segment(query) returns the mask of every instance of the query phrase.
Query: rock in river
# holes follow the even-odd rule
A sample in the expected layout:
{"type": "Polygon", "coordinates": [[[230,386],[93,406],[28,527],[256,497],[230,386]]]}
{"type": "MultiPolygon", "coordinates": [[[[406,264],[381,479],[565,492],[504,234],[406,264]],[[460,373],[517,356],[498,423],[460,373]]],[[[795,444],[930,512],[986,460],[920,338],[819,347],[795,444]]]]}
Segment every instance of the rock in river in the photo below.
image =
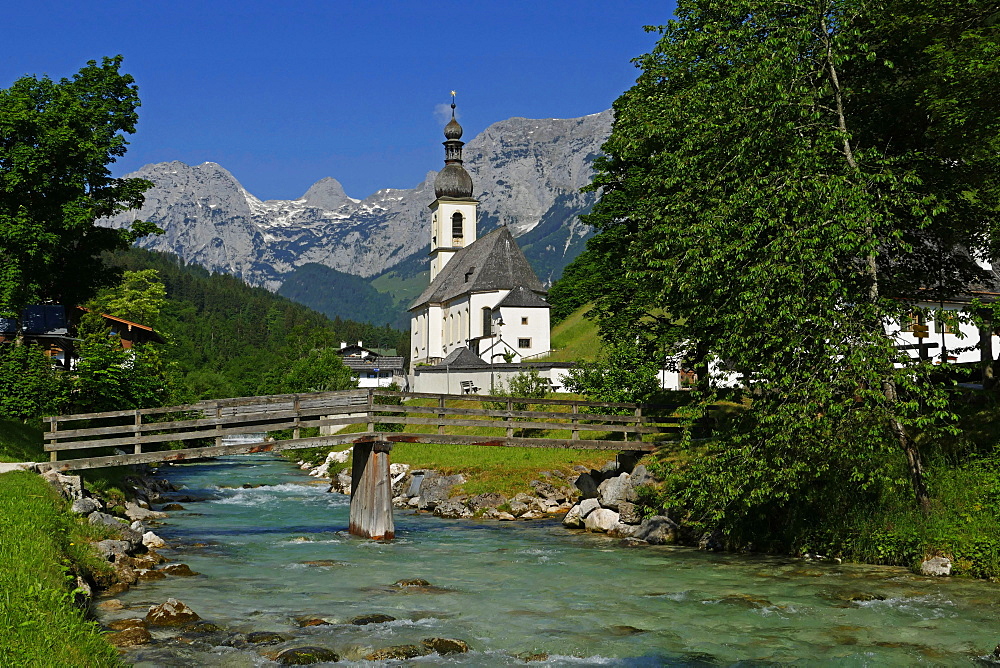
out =
{"type": "Polygon", "coordinates": [[[297,648],[290,648],[282,651],[275,657],[275,661],[281,665],[307,665],[322,662],[337,662],[341,659],[337,653],[330,649],[318,647],[299,647],[297,648]]]}
{"type": "Polygon", "coordinates": [[[148,643],[153,639],[150,633],[147,629],[140,627],[134,627],[106,635],[108,642],[117,647],[130,647],[148,643]]]}
{"type": "Polygon", "coordinates": [[[151,606],[146,616],[147,623],[154,626],[181,626],[199,620],[200,616],[183,603],[174,598],[169,598],[165,603],[155,606],[151,606]]]}
{"type": "Polygon", "coordinates": [[[397,619],[396,618],[383,614],[379,614],[375,614],[363,615],[354,617],[347,622],[354,625],[363,625],[383,623],[394,621],[397,619]]]}
{"type": "Polygon", "coordinates": [[[422,640],[422,644],[428,649],[441,655],[445,655],[462,653],[466,653],[470,650],[468,644],[461,640],[445,638],[427,638],[422,640]]]}
{"type": "Polygon", "coordinates": [[[405,659],[415,658],[429,654],[430,650],[422,646],[414,645],[398,645],[377,650],[364,657],[369,661],[381,661],[405,659]]]}

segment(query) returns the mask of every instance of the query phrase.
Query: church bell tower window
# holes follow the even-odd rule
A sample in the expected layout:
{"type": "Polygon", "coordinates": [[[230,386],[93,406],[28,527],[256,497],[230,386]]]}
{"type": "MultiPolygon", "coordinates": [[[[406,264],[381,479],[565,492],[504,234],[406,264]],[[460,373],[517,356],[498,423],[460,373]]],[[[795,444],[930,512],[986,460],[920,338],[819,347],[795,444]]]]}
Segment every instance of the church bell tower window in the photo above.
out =
{"type": "Polygon", "coordinates": [[[459,212],[455,212],[452,217],[452,237],[460,241],[463,237],[463,215],[459,212]]]}

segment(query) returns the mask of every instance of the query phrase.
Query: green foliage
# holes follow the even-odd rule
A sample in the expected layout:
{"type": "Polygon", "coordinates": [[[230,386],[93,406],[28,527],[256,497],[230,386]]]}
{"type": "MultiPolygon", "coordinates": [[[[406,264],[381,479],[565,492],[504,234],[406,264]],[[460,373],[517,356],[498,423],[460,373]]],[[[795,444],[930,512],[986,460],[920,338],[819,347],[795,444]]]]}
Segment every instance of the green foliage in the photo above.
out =
{"type": "Polygon", "coordinates": [[[596,360],[591,361],[581,360],[576,367],[570,370],[564,381],[567,390],[584,395],[591,401],[612,402],[643,403],[649,401],[660,389],[658,375],[661,365],[656,357],[649,355],[630,342],[607,345],[596,360]]]}
{"type": "Polygon", "coordinates": [[[332,391],[350,389],[356,387],[356,381],[353,377],[350,369],[344,365],[337,349],[325,348],[312,350],[291,364],[283,381],[282,392],[287,393],[332,391]]]}
{"type": "Polygon", "coordinates": [[[81,523],[70,515],[66,506],[47,482],[33,473],[0,473],[0,591],[0,653],[6,666],[121,666],[118,653],[103,637],[97,624],[85,619],[84,610],[74,605],[75,576],[86,572],[87,568],[99,569],[99,562],[87,540],[100,537],[92,527],[81,523]]]}
{"type": "MultiPolygon", "coordinates": [[[[981,274],[968,252],[991,253],[982,222],[998,217],[998,114],[988,95],[995,91],[997,30],[993,3],[908,1],[874,4],[851,0],[818,0],[795,5],[748,0],[726,3],[683,0],[653,51],[636,60],[642,72],[635,86],[615,102],[615,126],[598,163],[593,187],[602,194],[588,221],[601,231],[588,243],[587,260],[600,280],[586,280],[603,339],[645,352],[683,353],[699,372],[703,407],[718,399],[707,381],[710,361],[741,374],[748,389],[746,407],[723,421],[699,456],[667,481],[674,510],[692,521],[723,528],[737,538],[786,541],[796,524],[858,512],[881,497],[896,497],[905,482],[924,511],[929,503],[916,436],[929,451],[955,438],[955,414],[946,391],[928,365],[914,364],[896,349],[884,326],[902,319],[915,301],[950,297],[981,274]],[[941,100],[944,91],[961,90],[977,113],[968,115],[941,100]]],[[[608,398],[629,381],[607,382],[608,398]]]]}
{"type": "Polygon", "coordinates": [[[42,461],[45,457],[43,446],[43,431],[37,424],[25,424],[17,420],[10,420],[0,419],[0,462],[31,462],[42,461]]]}
{"type": "Polygon", "coordinates": [[[123,349],[117,336],[104,337],[92,336],[82,342],[79,348],[80,357],[73,382],[74,387],[73,404],[77,412],[96,412],[156,407],[170,404],[172,396],[169,376],[164,359],[154,344],[135,344],[129,349],[123,349]]]}
{"type": "Polygon", "coordinates": [[[338,317],[381,325],[389,325],[403,329],[409,327],[409,319],[405,305],[398,303],[389,295],[380,292],[373,287],[370,280],[314,263],[308,263],[298,267],[287,277],[278,290],[278,294],[322,313],[332,319],[338,317]]]}
{"type": "MultiPolygon", "coordinates": [[[[376,393],[373,398],[374,403],[380,405],[391,405],[398,406],[403,404],[402,396],[382,395],[376,393]]],[[[401,424],[382,424],[380,423],[375,425],[375,430],[381,432],[402,432],[406,425],[401,424]]],[[[376,411],[374,415],[383,416],[403,416],[404,414],[385,411],[376,411]]],[[[394,382],[384,389],[397,392],[401,390],[398,384],[394,382]]]]}
{"type": "Polygon", "coordinates": [[[169,405],[175,397],[175,371],[158,343],[135,343],[128,349],[123,348],[120,336],[112,333],[101,314],[107,314],[152,327],[158,323],[161,310],[166,303],[164,286],[159,280],[155,269],[140,271],[124,271],[121,284],[103,290],[87,304],[89,311],[82,317],[77,334],[83,339],[78,349],[80,357],[73,379],[74,390],[73,403],[76,410],[82,412],[98,412],[169,405]]]}
{"type": "Polygon", "coordinates": [[[157,228],[137,221],[128,231],[94,225],[96,219],[141,206],[144,191],[153,185],[142,179],[113,179],[107,166],[125,153],[127,143],[123,133],[134,133],[139,100],[132,76],[118,72],[123,57],[104,58],[101,64],[91,61],[70,79],[23,77],[6,90],[0,90],[0,313],[17,316],[23,307],[49,300],[69,306],[86,301],[99,286],[113,284],[116,277],[104,267],[99,257],[102,251],[125,247],[157,228]]]}
{"type": "Polygon", "coordinates": [[[70,380],[62,371],[55,369],[49,358],[36,345],[0,344],[0,419],[30,420],[46,415],[58,414],[68,403],[70,392],[70,380]]]}
{"type": "MultiPolygon", "coordinates": [[[[177,366],[179,391],[185,400],[268,394],[286,392],[286,376],[298,360],[320,354],[311,351],[338,348],[341,341],[375,343],[405,351],[409,346],[408,334],[394,329],[337,319],[331,321],[322,315],[262,288],[249,287],[235,276],[211,273],[196,265],[187,265],[175,256],[132,248],[109,256],[108,260],[113,266],[132,271],[155,269],[166,290],[167,300],[160,314],[159,330],[171,343],[162,349],[165,360],[177,366]]],[[[295,373],[301,378],[309,374],[305,368],[295,373]]],[[[312,386],[297,382],[296,387],[312,386]]]]}

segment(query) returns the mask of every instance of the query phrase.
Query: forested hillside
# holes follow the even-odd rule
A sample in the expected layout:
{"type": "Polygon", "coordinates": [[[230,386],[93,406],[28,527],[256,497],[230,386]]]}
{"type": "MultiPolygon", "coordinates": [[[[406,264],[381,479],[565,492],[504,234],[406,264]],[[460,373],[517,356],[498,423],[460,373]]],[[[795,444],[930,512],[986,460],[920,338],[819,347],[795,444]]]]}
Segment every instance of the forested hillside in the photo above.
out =
{"type": "Polygon", "coordinates": [[[380,327],[338,318],[332,319],[262,288],[252,288],[231,275],[211,274],[200,266],[187,264],[174,255],[133,248],[113,254],[108,262],[125,270],[156,269],[166,289],[167,301],[155,326],[170,341],[163,348],[165,358],[175,365],[178,397],[186,399],[264,394],[282,391],[285,377],[297,361],[308,358],[314,349],[339,347],[340,341],[355,342],[361,340],[372,347],[395,347],[404,354],[408,348],[407,333],[386,326],[380,327]]]}

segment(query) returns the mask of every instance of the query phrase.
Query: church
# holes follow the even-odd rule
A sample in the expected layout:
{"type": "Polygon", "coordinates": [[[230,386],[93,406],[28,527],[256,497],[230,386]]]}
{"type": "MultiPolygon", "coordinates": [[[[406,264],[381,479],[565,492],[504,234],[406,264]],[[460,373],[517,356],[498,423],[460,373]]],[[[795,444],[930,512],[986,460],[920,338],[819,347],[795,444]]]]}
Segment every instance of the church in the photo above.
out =
{"type": "Polygon", "coordinates": [[[479,238],[477,228],[477,201],[473,196],[473,180],[462,164],[462,128],[455,118],[455,103],[452,99],[452,119],[444,127],[445,166],[435,179],[435,199],[430,205],[430,283],[409,308],[411,316],[411,367],[441,365],[472,368],[500,364],[511,365],[542,356],[550,351],[550,305],[545,301],[546,292],[507,227],[503,225],[479,238]]]}

